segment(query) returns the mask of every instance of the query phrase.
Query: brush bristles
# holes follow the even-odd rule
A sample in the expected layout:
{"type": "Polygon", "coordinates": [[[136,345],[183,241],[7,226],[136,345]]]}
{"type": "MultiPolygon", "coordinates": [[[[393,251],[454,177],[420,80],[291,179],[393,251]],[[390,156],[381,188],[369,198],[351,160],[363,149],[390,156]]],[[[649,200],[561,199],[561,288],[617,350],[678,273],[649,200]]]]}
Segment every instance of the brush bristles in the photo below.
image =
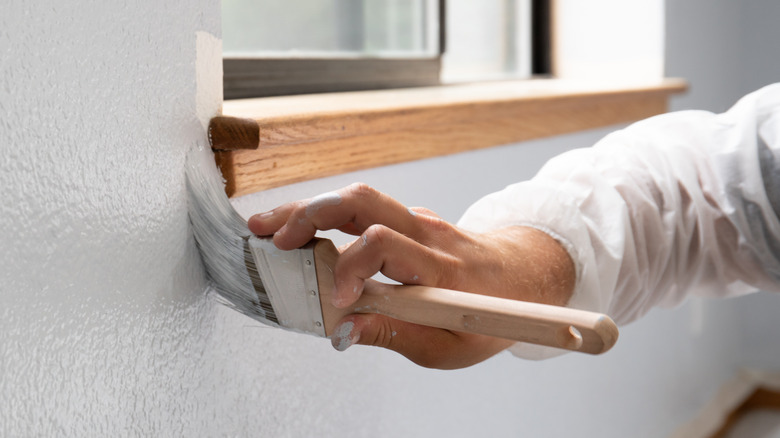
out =
{"type": "Polygon", "coordinates": [[[264,323],[278,326],[278,321],[255,265],[254,259],[248,247],[247,240],[251,235],[245,220],[234,210],[225,193],[222,176],[217,168],[210,148],[192,148],[187,156],[186,179],[189,201],[189,214],[195,237],[210,283],[217,293],[226,300],[227,304],[236,310],[264,323]]]}

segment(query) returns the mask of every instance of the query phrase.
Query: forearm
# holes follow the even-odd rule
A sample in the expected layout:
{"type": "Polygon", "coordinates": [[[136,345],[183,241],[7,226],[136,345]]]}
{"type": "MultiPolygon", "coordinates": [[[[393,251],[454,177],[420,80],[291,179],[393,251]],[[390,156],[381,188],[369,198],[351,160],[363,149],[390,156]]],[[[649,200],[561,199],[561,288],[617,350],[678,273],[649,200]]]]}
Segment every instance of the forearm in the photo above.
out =
{"type": "Polygon", "coordinates": [[[691,292],[730,296],[756,287],[777,289],[778,261],[771,248],[778,245],[780,227],[765,189],[773,186],[762,181],[762,177],[778,174],[777,143],[777,89],[773,95],[766,93],[760,98],[749,98],[723,116],[704,112],[674,113],[651,119],[609,136],[592,148],[573,151],[550,161],[532,181],[515,185],[475,203],[460,222],[466,228],[482,232],[511,225],[528,225],[546,231],[565,247],[574,261],[577,280],[569,306],[608,313],[620,324],[636,319],[656,305],[675,305],[691,292]],[[770,159],[759,157],[762,146],[770,159]]]}
{"type": "MultiPolygon", "coordinates": [[[[474,259],[468,263],[469,275],[478,278],[483,277],[484,284],[491,284],[490,278],[501,278],[506,287],[501,293],[502,297],[526,301],[565,306],[573,293],[576,277],[573,261],[564,247],[547,233],[531,227],[515,226],[484,233],[479,236],[492,251],[474,251],[474,259]]],[[[493,294],[491,290],[483,292],[493,294]]]]}

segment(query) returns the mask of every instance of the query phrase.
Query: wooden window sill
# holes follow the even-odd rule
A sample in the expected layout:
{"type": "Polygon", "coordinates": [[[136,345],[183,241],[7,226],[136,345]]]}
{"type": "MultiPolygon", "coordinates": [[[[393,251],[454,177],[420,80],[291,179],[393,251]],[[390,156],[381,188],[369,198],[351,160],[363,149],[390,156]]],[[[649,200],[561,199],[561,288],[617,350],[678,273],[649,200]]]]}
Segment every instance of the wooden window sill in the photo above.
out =
{"type": "Polygon", "coordinates": [[[432,157],[633,121],[665,112],[669,96],[686,91],[687,83],[678,79],[667,79],[656,83],[629,86],[541,79],[403,89],[232,100],[224,102],[223,115],[212,119],[209,129],[210,140],[219,166],[226,180],[226,192],[232,197],[302,181],[363,169],[432,157]]]}

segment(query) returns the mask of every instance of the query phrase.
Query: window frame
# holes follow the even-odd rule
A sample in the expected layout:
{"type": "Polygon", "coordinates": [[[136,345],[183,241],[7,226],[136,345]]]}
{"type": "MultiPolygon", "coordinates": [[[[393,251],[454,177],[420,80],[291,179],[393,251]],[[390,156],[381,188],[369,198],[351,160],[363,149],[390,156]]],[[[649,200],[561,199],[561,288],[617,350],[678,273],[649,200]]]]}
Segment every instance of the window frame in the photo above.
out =
{"type": "Polygon", "coordinates": [[[666,112],[669,97],[688,89],[684,80],[668,79],[654,83],[633,85],[584,82],[554,79],[523,79],[433,87],[274,97],[225,101],[222,114],[212,119],[209,128],[209,141],[226,184],[225,189],[229,198],[303,181],[365,169],[451,154],[630,122],[666,112]]]}
{"type": "MultiPolygon", "coordinates": [[[[681,79],[663,78],[633,83],[553,78],[550,70],[554,67],[553,39],[558,22],[553,0],[532,0],[534,31],[532,50],[543,57],[532,61],[532,78],[452,84],[430,87],[324,94],[316,94],[225,100],[221,115],[213,118],[209,126],[209,140],[225,182],[227,196],[233,197],[294,183],[358,170],[457,153],[634,121],[668,111],[669,97],[687,91],[687,83],[681,79]]],[[[290,75],[288,70],[277,74],[290,75]]]]}
{"type": "MultiPolygon", "coordinates": [[[[367,57],[341,58],[257,58],[237,56],[223,57],[223,99],[232,99],[307,94],[434,86],[441,85],[442,57],[446,50],[447,38],[446,12],[447,0],[438,0],[439,48],[438,55],[431,57],[389,58],[367,57]]],[[[535,78],[552,76],[552,45],[551,0],[531,0],[532,21],[531,74],[535,78]]]]}
{"type": "Polygon", "coordinates": [[[437,55],[429,57],[391,58],[367,57],[341,58],[255,58],[235,56],[223,57],[223,95],[225,99],[232,99],[303,94],[433,86],[440,85],[441,61],[446,45],[446,0],[438,0],[439,12],[439,50],[437,55]]]}

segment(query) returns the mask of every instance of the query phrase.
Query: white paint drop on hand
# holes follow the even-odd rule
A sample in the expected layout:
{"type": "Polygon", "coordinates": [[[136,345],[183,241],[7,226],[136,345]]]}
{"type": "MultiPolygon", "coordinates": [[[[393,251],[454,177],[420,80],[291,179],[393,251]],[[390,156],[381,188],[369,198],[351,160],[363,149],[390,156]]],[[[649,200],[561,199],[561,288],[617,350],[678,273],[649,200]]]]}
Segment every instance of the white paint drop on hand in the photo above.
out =
{"type": "Polygon", "coordinates": [[[306,207],[305,213],[307,217],[311,217],[318,212],[321,208],[329,206],[333,206],[341,204],[342,200],[341,196],[335,192],[328,192],[319,195],[315,197],[310,201],[306,207]]]}
{"type": "Polygon", "coordinates": [[[375,313],[376,309],[371,305],[367,305],[365,306],[355,307],[354,309],[354,313],[375,313]]]}
{"type": "Polygon", "coordinates": [[[349,321],[340,325],[331,337],[331,341],[334,348],[338,351],[344,351],[348,348],[356,343],[359,339],[359,333],[352,337],[352,331],[355,325],[353,321],[349,321]]]}

